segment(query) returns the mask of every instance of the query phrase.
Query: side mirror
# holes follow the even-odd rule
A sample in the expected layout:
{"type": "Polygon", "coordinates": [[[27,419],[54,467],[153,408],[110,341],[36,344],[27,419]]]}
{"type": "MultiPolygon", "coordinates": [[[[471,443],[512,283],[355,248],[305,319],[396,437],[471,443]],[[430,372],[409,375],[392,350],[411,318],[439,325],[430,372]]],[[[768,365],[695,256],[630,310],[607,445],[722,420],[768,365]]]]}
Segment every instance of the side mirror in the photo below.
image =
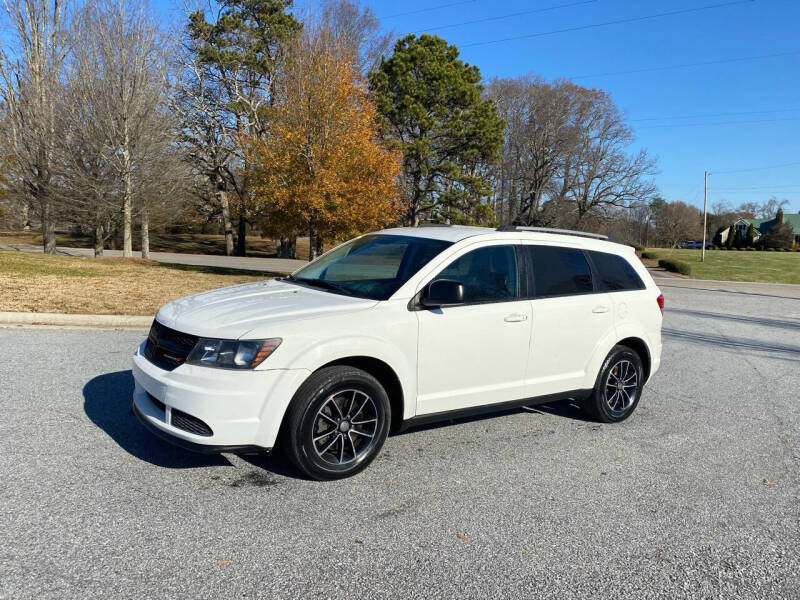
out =
{"type": "Polygon", "coordinates": [[[428,285],[427,289],[423,294],[421,298],[421,304],[427,308],[433,308],[463,304],[464,302],[464,288],[461,283],[453,280],[442,279],[440,280],[435,280],[428,285]]]}

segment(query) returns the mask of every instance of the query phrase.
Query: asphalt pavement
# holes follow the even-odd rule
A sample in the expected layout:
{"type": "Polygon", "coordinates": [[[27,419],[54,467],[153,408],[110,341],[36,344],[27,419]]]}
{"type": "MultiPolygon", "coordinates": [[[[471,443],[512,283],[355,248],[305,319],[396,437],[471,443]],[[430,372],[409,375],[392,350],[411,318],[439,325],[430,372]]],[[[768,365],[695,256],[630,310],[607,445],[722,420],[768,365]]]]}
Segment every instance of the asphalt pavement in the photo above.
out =
{"type": "Polygon", "coordinates": [[[326,483],[305,480],[281,458],[192,455],[156,440],[138,424],[130,410],[130,353],[146,332],[39,328],[0,328],[0,598],[325,598],[799,598],[800,590],[800,301],[780,294],[686,288],[660,279],[666,298],[663,367],[646,389],[636,413],[624,424],[602,425],[590,421],[569,402],[429,427],[390,437],[381,456],[364,472],[352,479],[326,483]]]}

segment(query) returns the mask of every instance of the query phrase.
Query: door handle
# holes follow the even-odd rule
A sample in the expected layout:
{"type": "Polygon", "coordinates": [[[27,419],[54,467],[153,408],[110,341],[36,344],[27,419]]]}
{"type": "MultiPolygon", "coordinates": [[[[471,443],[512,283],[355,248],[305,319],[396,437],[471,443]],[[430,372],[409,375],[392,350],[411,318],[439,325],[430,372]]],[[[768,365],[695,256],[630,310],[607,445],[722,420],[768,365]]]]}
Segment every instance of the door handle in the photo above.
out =
{"type": "Polygon", "coordinates": [[[607,306],[597,306],[593,308],[592,312],[596,314],[600,314],[609,312],[609,307],[607,306]]]}
{"type": "Polygon", "coordinates": [[[504,319],[505,322],[520,322],[525,321],[529,318],[526,314],[518,313],[507,315],[504,319]]]}

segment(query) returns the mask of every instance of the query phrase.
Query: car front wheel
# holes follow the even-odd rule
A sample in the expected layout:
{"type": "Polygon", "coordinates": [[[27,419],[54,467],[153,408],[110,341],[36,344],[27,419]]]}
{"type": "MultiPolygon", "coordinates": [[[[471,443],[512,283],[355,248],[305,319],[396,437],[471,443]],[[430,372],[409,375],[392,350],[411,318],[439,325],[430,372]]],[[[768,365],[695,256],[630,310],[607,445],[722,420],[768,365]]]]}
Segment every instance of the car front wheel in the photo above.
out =
{"type": "Polygon", "coordinates": [[[622,421],[628,418],[634,411],[638,403],[644,383],[644,372],[640,356],[629,347],[618,345],[612,349],[603,364],[594,389],[583,405],[593,417],[602,422],[609,423],[622,421]]]}
{"type": "Polygon", "coordinates": [[[309,477],[322,480],[349,477],[363,470],[378,454],[388,434],[390,419],[390,406],[388,396],[379,382],[365,371],[350,366],[333,366],[316,371],[297,391],[287,414],[283,440],[287,455],[294,464],[309,477]]]}

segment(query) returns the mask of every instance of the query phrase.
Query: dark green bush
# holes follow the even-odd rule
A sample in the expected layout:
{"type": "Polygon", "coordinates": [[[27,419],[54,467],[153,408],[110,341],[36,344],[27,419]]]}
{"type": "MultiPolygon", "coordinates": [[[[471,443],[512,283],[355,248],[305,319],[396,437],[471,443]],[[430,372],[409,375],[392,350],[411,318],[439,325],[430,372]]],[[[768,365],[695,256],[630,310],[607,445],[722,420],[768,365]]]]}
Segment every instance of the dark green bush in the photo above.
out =
{"type": "Polygon", "coordinates": [[[645,251],[640,255],[645,259],[658,259],[660,255],[656,252],[650,251],[645,251]]]}
{"type": "Polygon", "coordinates": [[[747,251],[754,251],[757,249],[751,246],[746,248],[747,251]]]}
{"type": "Polygon", "coordinates": [[[691,275],[691,266],[684,262],[678,260],[670,259],[660,259],[658,263],[660,267],[661,267],[671,272],[676,272],[685,275],[691,275]]]}
{"type": "Polygon", "coordinates": [[[643,252],[645,249],[645,247],[638,244],[633,244],[633,246],[636,252],[639,253],[643,252]]]}

